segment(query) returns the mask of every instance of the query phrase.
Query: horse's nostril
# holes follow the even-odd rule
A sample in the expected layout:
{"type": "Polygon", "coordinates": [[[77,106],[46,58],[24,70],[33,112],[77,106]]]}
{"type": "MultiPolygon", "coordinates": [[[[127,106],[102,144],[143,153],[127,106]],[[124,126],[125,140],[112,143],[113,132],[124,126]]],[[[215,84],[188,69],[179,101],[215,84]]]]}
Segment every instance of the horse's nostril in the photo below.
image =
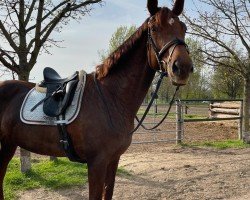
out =
{"type": "Polygon", "coordinates": [[[193,73],[194,71],[194,66],[192,65],[190,69],[190,72],[193,73]]]}
{"type": "Polygon", "coordinates": [[[173,64],[172,68],[172,72],[177,75],[181,74],[180,73],[180,69],[178,65],[178,63],[176,60],[173,64]]]}

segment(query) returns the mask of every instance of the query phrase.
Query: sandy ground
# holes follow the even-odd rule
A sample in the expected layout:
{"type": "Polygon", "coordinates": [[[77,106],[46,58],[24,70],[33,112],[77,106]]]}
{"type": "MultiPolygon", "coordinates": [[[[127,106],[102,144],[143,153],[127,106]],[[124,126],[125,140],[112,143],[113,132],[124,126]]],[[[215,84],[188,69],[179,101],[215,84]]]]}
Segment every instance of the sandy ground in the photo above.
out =
{"type": "MultiPolygon", "coordinates": [[[[250,148],[246,149],[237,149],[217,150],[209,148],[196,148],[180,147],[163,144],[152,144],[150,145],[132,145],[126,153],[121,157],[120,165],[128,171],[132,175],[128,176],[118,176],[116,182],[115,190],[113,199],[118,200],[133,200],[131,199],[146,200],[206,200],[222,199],[231,200],[245,200],[250,199],[250,148]]],[[[88,189],[86,185],[82,187],[53,191],[42,189],[27,191],[20,194],[19,200],[34,200],[38,199],[59,200],[69,200],[88,199],[88,189]]]]}

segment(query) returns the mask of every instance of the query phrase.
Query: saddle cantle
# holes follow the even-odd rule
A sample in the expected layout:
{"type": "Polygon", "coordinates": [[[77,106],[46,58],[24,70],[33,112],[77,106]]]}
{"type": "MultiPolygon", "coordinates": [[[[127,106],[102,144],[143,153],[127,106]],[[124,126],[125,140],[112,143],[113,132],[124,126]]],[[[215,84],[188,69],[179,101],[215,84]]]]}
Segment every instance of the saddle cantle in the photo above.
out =
{"type": "Polygon", "coordinates": [[[61,76],[53,69],[49,67],[46,67],[43,72],[44,78],[44,82],[49,84],[50,83],[65,83],[70,81],[76,79],[77,75],[78,77],[78,72],[75,72],[73,75],[66,78],[61,78],[61,76]]]}
{"type": "Polygon", "coordinates": [[[44,76],[44,80],[39,84],[39,88],[40,87],[46,88],[46,98],[44,99],[43,110],[45,114],[51,117],[57,117],[60,115],[64,114],[66,109],[71,103],[73,99],[77,84],[79,80],[78,72],[76,72],[71,76],[67,78],[61,78],[61,76],[53,69],[49,67],[46,67],[43,72],[44,76]]]}

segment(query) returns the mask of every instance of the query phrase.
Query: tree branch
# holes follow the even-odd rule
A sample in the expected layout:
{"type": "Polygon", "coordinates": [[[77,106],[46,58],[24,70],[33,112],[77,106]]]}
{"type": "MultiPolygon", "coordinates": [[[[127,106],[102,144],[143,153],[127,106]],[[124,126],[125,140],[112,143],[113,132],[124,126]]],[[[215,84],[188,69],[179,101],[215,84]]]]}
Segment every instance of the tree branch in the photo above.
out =
{"type": "MultiPolygon", "coordinates": [[[[45,21],[47,18],[51,16],[54,12],[59,10],[62,6],[66,5],[70,0],[67,0],[62,2],[56,6],[50,11],[45,15],[42,17],[41,22],[45,21]]],[[[26,32],[27,32],[27,33],[36,28],[36,24],[28,28],[26,32]]]]}
{"type": "Polygon", "coordinates": [[[0,61],[4,66],[13,71],[18,72],[19,70],[18,66],[12,57],[2,49],[0,49],[0,61]],[[12,63],[12,64],[7,61],[4,57],[5,55],[12,63]]]}
{"type": "Polygon", "coordinates": [[[9,44],[13,49],[13,50],[18,51],[18,48],[13,40],[6,29],[1,20],[0,21],[0,29],[2,32],[4,36],[7,40],[9,44]]]}
{"type": "Polygon", "coordinates": [[[36,3],[37,1],[38,0],[33,0],[31,4],[28,12],[26,18],[24,22],[24,26],[26,27],[28,23],[29,22],[33,11],[36,3]]]}

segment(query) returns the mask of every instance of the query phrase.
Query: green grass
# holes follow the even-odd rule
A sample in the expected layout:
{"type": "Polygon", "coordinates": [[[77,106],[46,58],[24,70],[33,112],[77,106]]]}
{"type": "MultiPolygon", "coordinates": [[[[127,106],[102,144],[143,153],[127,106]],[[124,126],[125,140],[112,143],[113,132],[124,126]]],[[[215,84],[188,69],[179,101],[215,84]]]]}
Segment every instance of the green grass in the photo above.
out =
{"type": "MultiPolygon", "coordinates": [[[[85,164],[75,163],[71,162],[66,159],[59,159],[56,161],[51,161],[43,159],[39,159],[32,160],[32,170],[24,174],[20,173],[20,162],[18,158],[13,158],[9,165],[7,173],[4,182],[4,192],[6,200],[13,200],[17,198],[17,194],[22,191],[40,188],[46,188],[54,190],[56,189],[71,188],[69,187],[80,186],[86,184],[87,180],[87,165],[85,164]]],[[[131,176],[131,174],[123,168],[119,168],[117,172],[117,176],[131,176]]]]}
{"type": "Polygon", "coordinates": [[[205,119],[208,117],[204,116],[195,114],[186,114],[185,116],[184,114],[184,119],[205,119]]]}
{"type": "Polygon", "coordinates": [[[117,172],[117,176],[129,177],[133,175],[122,167],[119,168],[118,168],[117,172]]]}
{"type": "Polygon", "coordinates": [[[182,146],[193,147],[210,147],[219,149],[236,148],[250,148],[250,144],[247,144],[240,140],[225,140],[227,141],[222,141],[206,142],[195,143],[187,144],[182,144],[182,146]]]}
{"type": "Polygon", "coordinates": [[[17,192],[38,188],[47,188],[51,189],[68,188],[74,186],[78,186],[86,184],[87,180],[87,169],[86,165],[81,164],[77,163],[73,163],[65,159],[60,159],[57,161],[39,160],[35,162],[37,163],[32,163],[32,170],[24,174],[20,173],[20,164],[19,159],[15,158],[10,162],[8,169],[4,182],[4,192],[6,200],[12,200],[17,198],[17,192]]]}
{"type": "MultiPolygon", "coordinates": [[[[185,114],[184,117],[184,119],[206,119],[207,117],[208,116],[193,114],[185,114]]],[[[158,117],[162,117],[167,113],[165,112],[160,112],[156,113],[153,111],[149,111],[149,114],[148,112],[147,116],[152,117],[156,116],[158,117]]],[[[169,113],[167,118],[170,119],[176,119],[176,113],[171,112],[169,113]]],[[[141,117],[144,113],[146,111],[141,109],[137,112],[137,116],[141,117]]]]}

